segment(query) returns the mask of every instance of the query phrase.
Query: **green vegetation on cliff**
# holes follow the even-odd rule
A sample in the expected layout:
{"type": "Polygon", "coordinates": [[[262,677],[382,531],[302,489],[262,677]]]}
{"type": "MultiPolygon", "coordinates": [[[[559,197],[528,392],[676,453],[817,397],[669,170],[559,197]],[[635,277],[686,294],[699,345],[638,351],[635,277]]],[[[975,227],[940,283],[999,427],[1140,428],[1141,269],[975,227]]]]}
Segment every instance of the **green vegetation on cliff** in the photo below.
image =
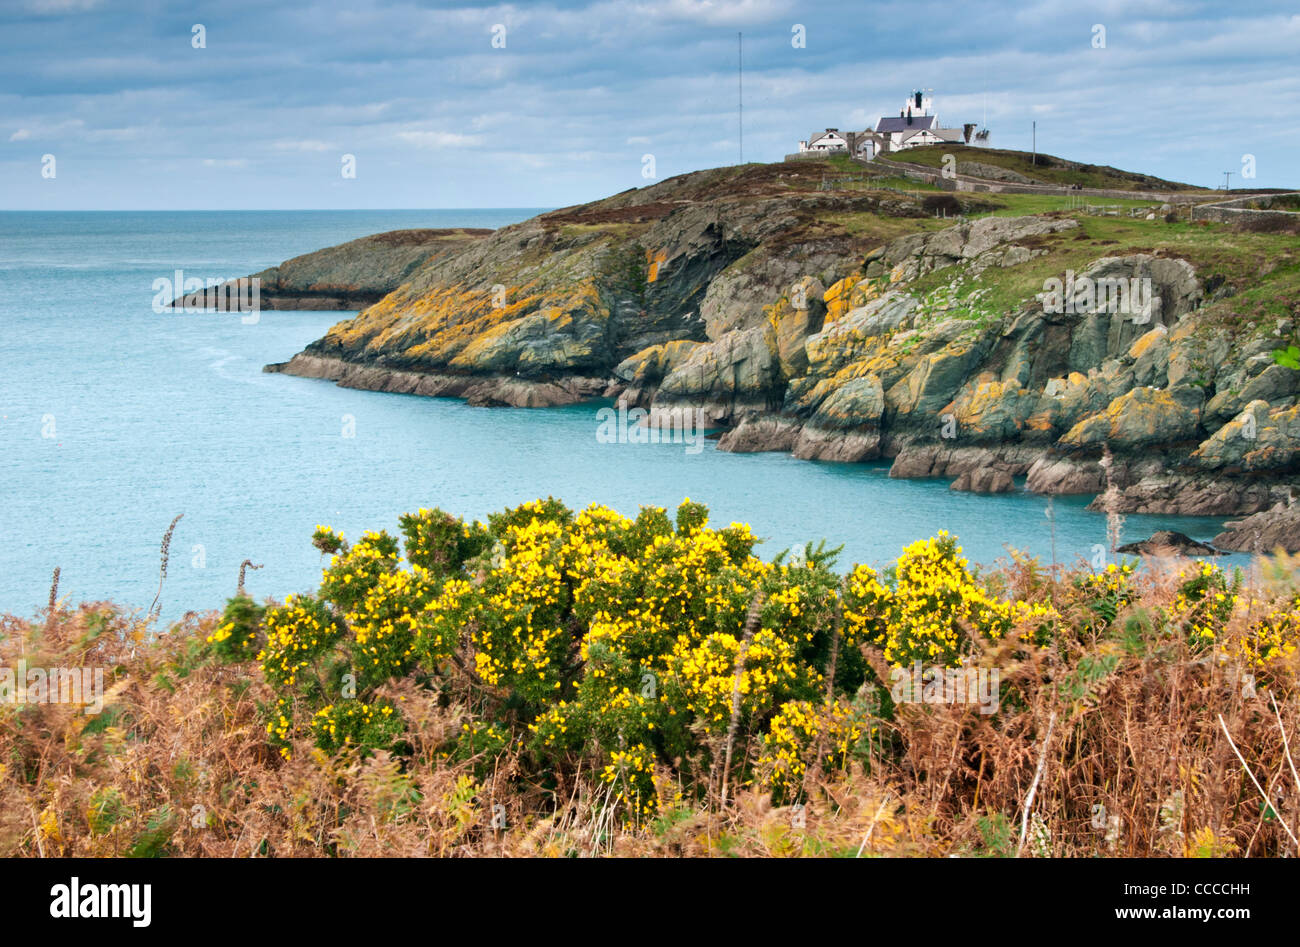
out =
{"type": "MultiPolygon", "coordinates": [[[[1291,419],[1300,391],[1300,374],[1271,356],[1297,342],[1300,258],[1294,228],[1270,223],[1270,232],[1184,219],[1183,212],[1154,201],[1105,199],[1104,214],[1077,196],[936,191],[888,180],[890,172],[840,158],[724,168],[686,174],[585,205],[560,209],[471,241],[418,267],[405,284],[279,368],[361,387],[465,397],[478,404],[548,405],[613,394],[648,410],[698,408],[726,432],[718,446],[732,451],[783,450],[800,457],[844,461],[894,457],[893,475],[959,478],[977,469],[995,469],[1002,489],[1023,473],[1031,489],[1052,493],[1099,493],[1108,487],[1111,512],[1252,514],[1288,502],[1300,452],[1300,434],[1291,419]],[[1236,421],[1251,436],[1226,447],[1214,437],[1236,421]],[[1116,463],[1104,471],[1099,462],[1113,434],[1116,463]],[[1054,282],[1071,295],[1049,306],[1054,282]],[[1131,395],[1138,388],[1168,392],[1158,398],[1131,395]]],[[[1049,160],[1070,182],[1144,189],[1174,186],[1157,178],[1049,160]]],[[[1027,155],[970,149],[1006,172],[1027,155]]]]}

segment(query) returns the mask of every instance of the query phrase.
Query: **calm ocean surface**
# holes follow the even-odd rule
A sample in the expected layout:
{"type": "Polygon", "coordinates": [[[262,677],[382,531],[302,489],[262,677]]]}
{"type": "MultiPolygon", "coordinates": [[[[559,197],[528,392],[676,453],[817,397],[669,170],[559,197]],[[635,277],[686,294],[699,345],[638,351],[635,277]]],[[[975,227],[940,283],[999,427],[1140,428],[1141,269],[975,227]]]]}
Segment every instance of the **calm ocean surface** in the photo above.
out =
{"type": "MultiPolygon", "coordinates": [[[[162,598],[165,618],[221,605],[235,590],[239,563],[248,557],[266,568],[249,574],[248,589],[257,598],[313,589],[322,561],[308,540],[316,523],[330,524],[353,537],[364,529],[395,528],[399,513],[433,505],[470,518],[549,493],[578,508],[596,500],[633,515],[641,503],[675,507],[686,495],[711,506],[714,522],[744,521],[769,540],[759,550],[767,559],[793,543],[823,538],[846,547],[839,562],[888,563],[906,543],[945,528],[958,535],[972,561],[993,562],[1011,545],[1050,560],[1053,544],[1044,498],[1021,493],[987,498],[949,491],[947,481],[891,481],[885,466],[811,463],[771,454],[687,453],[682,445],[599,444],[594,406],[541,410],[469,408],[463,402],[347,390],[322,381],[261,373],[263,364],[287,359],[348,314],[265,312],[254,326],[231,314],[154,314],[152,282],[179,269],[201,278],[246,276],[287,258],[375,232],[414,227],[501,226],[533,215],[529,210],[460,211],[0,213],[0,611],[29,616],[46,601],[52,569],[62,567],[61,593],[74,601],[108,599],[145,609],[158,587],[159,543],[170,520],[181,512],[162,598]],[[345,415],[353,418],[354,436],[345,437],[345,415]]],[[[1055,501],[1056,558],[1071,562],[1105,540],[1105,517],[1084,510],[1088,497],[1055,501]]],[[[1130,515],[1125,539],[1144,538],[1158,528],[1176,528],[1204,540],[1217,533],[1220,520],[1130,515]]]]}

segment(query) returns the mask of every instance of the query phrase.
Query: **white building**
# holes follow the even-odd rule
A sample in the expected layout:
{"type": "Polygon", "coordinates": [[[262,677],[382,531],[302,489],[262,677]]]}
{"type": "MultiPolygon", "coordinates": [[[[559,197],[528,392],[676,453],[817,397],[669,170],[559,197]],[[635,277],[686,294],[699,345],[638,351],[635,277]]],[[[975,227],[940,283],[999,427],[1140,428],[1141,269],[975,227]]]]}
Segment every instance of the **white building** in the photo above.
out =
{"type": "Polygon", "coordinates": [[[837,128],[828,128],[823,132],[814,134],[809,140],[799,141],[799,153],[818,152],[830,153],[835,152],[848,153],[849,145],[847,138],[839,133],[837,128]]]}
{"type": "MultiPolygon", "coordinates": [[[[913,91],[900,110],[898,117],[881,117],[874,130],[841,133],[837,128],[828,128],[799,143],[799,154],[848,153],[855,157],[870,160],[881,154],[905,150],[909,148],[944,143],[970,143],[976,126],[970,123],[959,128],[945,128],[940,125],[938,117],[933,111],[933,101],[927,90],[913,91]]],[[[987,142],[987,130],[974,136],[978,143],[983,144],[987,142]]]]}
{"type": "Polygon", "coordinates": [[[944,143],[968,143],[975,126],[967,125],[962,128],[945,128],[940,126],[938,116],[933,113],[933,98],[922,91],[914,91],[908,98],[897,117],[881,117],[874,131],[888,140],[888,150],[892,152],[914,147],[944,143]]]}

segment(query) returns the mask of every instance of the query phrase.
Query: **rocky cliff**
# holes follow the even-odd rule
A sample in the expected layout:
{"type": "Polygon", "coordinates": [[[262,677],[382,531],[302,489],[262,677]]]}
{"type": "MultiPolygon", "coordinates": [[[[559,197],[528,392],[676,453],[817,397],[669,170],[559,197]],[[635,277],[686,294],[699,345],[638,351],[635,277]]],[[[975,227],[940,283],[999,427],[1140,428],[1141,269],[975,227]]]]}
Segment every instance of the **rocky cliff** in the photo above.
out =
{"type": "Polygon", "coordinates": [[[1273,350],[1294,340],[1300,288],[1300,243],[1292,235],[1243,233],[1167,218],[1153,205],[1124,218],[1095,218],[1068,208],[1043,211],[1043,198],[891,191],[845,163],[792,162],[700,172],[544,215],[437,254],[415,268],[401,286],[276,369],[359,387],[465,397],[478,404],[551,405],[604,395],[650,409],[699,408],[724,430],[719,447],[735,451],[780,450],[811,459],[846,461],[893,458],[891,476],[952,478],[959,489],[1006,490],[1013,475],[1044,493],[1098,493],[1104,484],[1098,460],[1109,446],[1120,511],[1248,515],[1286,502],[1300,462],[1300,372],[1274,361],[1273,350]]]}

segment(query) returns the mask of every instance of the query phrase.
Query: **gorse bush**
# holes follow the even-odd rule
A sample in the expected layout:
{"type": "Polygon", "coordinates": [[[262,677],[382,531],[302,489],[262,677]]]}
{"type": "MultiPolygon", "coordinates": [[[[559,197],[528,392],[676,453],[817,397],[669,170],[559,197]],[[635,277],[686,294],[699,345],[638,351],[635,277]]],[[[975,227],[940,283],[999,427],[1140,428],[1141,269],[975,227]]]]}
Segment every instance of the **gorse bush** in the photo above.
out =
{"type": "Polygon", "coordinates": [[[102,669],[106,688],[98,713],[75,703],[0,701],[0,853],[92,855],[657,854],[1215,855],[1296,853],[1284,826],[1300,826],[1300,796],[1261,797],[1241,759],[1271,792],[1291,776],[1283,734],[1300,734],[1300,562],[1278,557],[1266,582],[1208,564],[1050,571],[1024,556],[990,572],[973,569],[946,533],[910,545],[892,566],[833,572],[835,550],[810,545],[764,562],[748,526],[711,527],[703,505],[643,509],[633,518],[597,505],[577,513],[548,498],[467,523],[436,509],[401,516],[398,533],[367,532],[353,542],[323,526],[311,538],[326,559],[318,589],[264,605],[237,594],[220,614],[190,615],[166,631],[104,603],[69,609],[56,600],[38,621],[0,617],[1,665],[102,669]],[[1026,814],[1026,786],[1040,787],[1026,814]]]}
{"type": "MultiPolygon", "coordinates": [[[[768,788],[778,799],[798,797],[804,777],[869,764],[872,744],[885,745],[893,709],[885,694],[891,667],[959,668],[1006,642],[1015,648],[1075,647],[1081,636],[1103,634],[1134,598],[1132,563],[1076,578],[1071,590],[1088,618],[1061,639],[1062,614],[1053,602],[1006,598],[972,572],[954,537],[944,533],[909,545],[885,574],[859,564],[841,581],[824,546],[765,562],[753,553],[757,539],[744,524],[712,529],[705,506],[686,500],[672,517],[662,508],[643,508],[635,519],[597,505],[576,513],[549,497],[468,523],[437,509],[401,516],[400,537],[368,531],[354,545],[327,527],[318,527],[312,542],[330,557],[317,592],[261,611],[244,597],[232,600],[209,643],[224,660],[241,661],[261,642],[256,658],[277,699],[267,707],[267,732],[284,756],[303,738],[327,753],[344,748],[401,752],[406,724],[400,705],[381,694],[388,683],[408,678],[471,712],[446,754],[465,760],[510,751],[543,784],[584,768],[597,774],[633,822],[655,814],[665,799],[706,798],[726,779],[768,788]],[[719,771],[738,737],[759,748],[741,754],[735,773],[719,771]]],[[[1240,581],[1205,563],[1184,577],[1165,614],[1165,624],[1198,648],[1215,641],[1233,612],[1240,581]]],[[[1294,649],[1294,621],[1263,619],[1251,644],[1236,647],[1252,662],[1294,649]]],[[[1062,693],[1077,699],[1115,667],[1112,659],[1084,661],[1101,671],[1062,683],[1062,693]]],[[[1007,697],[1019,707],[1023,696],[1014,686],[1007,697]]]]}
{"type": "Polygon", "coordinates": [[[399,518],[404,545],[386,532],[367,532],[354,545],[327,527],[318,527],[312,542],[330,557],[315,596],[294,596],[260,614],[246,599],[233,599],[210,645],[226,661],[249,655],[260,618],[262,645],[256,657],[277,698],[268,708],[267,731],[284,756],[305,736],[326,752],[350,745],[366,750],[400,750],[403,722],[400,706],[379,699],[385,684],[408,677],[473,710],[460,740],[488,735],[525,753],[539,779],[584,767],[598,772],[634,819],[653,814],[663,798],[704,797],[719,784],[727,742],[758,740],[763,752],[743,755],[735,778],[768,786],[779,795],[798,792],[797,778],[813,764],[821,771],[849,766],[862,737],[879,731],[858,693],[884,684],[865,659],[863,647],[881,649],[886,664],[955,666],[1021,625],[1041,630],[1057,618],[1052,606],[1003,600],[973,576],[954,538],[944,534],[909,546],[886,577],[860,565],[843,581],[831,570],[835,551],[810,547],[769,563],[754,555],[756,538],[746,525],[710,528],[705,506],[686,500],[671,518],[662,508],[643,508],[635,519],[597,505],[576,513],[551,497],[491,515],[486,523],[466,523],[438,509],[399,518]]]}
{"type": "Polygon", "coordinates": [[[896,562],[893,590],[883,587],[872,569],[859,565],[850,576],[848,613],[850,631],[864,641],[883,648],[885,659],[898,667],[917,661],[954,667],[969,650],[971,632],[992,641],[1003,637],[1014,627],[1024,622],[1049,623],[1055,614],[1050,606],[1004,601],[989,592],[970,573],[955,538],[942,531],[937,537],[910,544],[896,562]]]}
{"type": "MultiPolygon", "coordinates": [[[[405,557],[395,536],[369,531],[355,545],[323,526],[312,539],[330,558],[316,596],[294,596],[262,615],[263,644],[257,658],[278,699],[269,710],[268,732],[287,756],[294,741],[309,735],[323,751],[350,744],[366,749],[393,749],[401,738],[401,711],[375,700],[386,682],[409,676],[473,707],[477,722],[465,734],[498,733],[530,754],[539,775],[588,764],[601,772],[615,797],[640,815],[652,813],[666,787],[654,781],[666,773],[695,792],[706,790],[734,712],[747,733],[760,733],[786,703],[811,701],[824,693],[838,620],[837,578],[818,555],[796,564],[769,565],[752,554],[757,538],[743,525],[710,529],[706,507],[686,500],[672,518],[661,508],[645,508],[634,520],[597,505],[576,514],[549,497],[489,517],[487,524],[462,522],[437,509],[401,517],[405,557]],[[743,629],[751,606],[757,606],[757,626],[746,641],[743,629]]],[[[247,653],[247,604],[236,599],[211,643],[215,654],[229,660],[247,653]]],[[[867,669],[859,654],[846,652],[836,671],[838,689],[851,694],[863,683],[867,669]]]]}
{"type": "Polygon", "coordinates": [[[1213,563],[1202,561],[1194,569],[1179,573],[1180,585],[1174,602],[1169,613],[1171,624],[1182,631],[1194,647],[1207,647],[1220,638],[1235,609],[1242,584],[1242,576],[1237,571],[1230,577],[1225,571],[1213,563]]]}

